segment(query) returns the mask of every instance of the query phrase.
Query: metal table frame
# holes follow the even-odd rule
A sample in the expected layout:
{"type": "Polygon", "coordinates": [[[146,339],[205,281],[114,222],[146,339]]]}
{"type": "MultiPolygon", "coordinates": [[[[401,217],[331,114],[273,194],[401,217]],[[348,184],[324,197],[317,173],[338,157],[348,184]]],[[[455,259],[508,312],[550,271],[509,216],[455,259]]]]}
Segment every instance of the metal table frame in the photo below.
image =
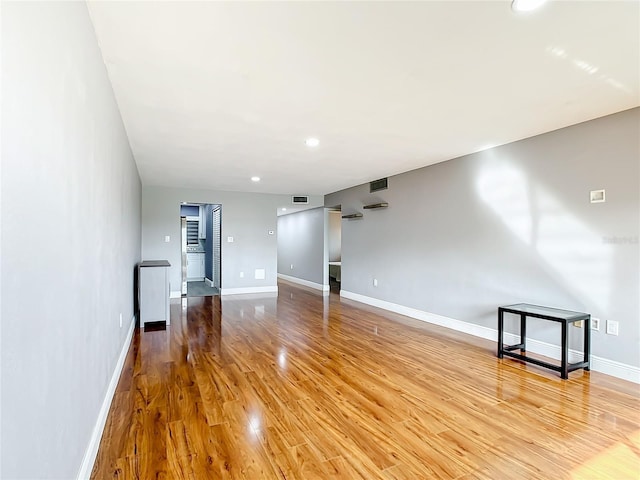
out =
{"type": "Polygon", "coordinates": [[[568,379],[568,372],[583,368],[586,372],[590,370],[590,314],[527,304],[516,304],[498,308],[498,359],[507,356],[531,363],[560,372],[562,379],[568,379]],[[561,323],[562,332],[561,351],[561,366],[556,365],[523,355],[526,351],[526,317],[532,317],[561,323]],[[584,361],[570,364],[568,360],[568,325],[582,320],[584,323],[583,327],[584,335],[584,361]],[[520,315],[520,343],[516,345],[504,345],[504,312],[520,315]],[[513,351],[520,350],[520,354],[513,351]],[[533,312],[527,309],[538,310],[533,312]]]}

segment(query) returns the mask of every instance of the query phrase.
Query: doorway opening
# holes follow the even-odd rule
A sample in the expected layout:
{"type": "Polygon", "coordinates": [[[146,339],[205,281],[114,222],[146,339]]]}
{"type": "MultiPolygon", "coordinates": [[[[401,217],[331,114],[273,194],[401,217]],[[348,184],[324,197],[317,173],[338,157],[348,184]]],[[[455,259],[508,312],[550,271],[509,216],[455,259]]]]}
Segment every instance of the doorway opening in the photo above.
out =
{"type": "Polygon", "coordinates": [[[218,204],[203,204],[183,202],[180,207],[181,235],[181,293],[183,297],[197,297],[219,295],[221,287],[221,224],[222,206],[218,204]]]}

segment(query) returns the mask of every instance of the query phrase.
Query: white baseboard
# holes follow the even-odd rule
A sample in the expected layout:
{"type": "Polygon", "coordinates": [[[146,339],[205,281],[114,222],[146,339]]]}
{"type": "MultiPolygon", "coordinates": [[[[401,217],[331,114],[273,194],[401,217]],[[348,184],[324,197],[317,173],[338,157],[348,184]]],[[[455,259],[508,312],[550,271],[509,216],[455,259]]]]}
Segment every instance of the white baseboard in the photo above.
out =
{"type": "Polygon", "coordinates": [[[328,293],[330,289],[330,285],[325,285],[309,281],[295,277],[282,274],[278,273],[277,276],[280,279],[293,283],[305,286],[328,293]]]}
{"type": "MultiPolygon", "coordinates": [[[[350,299],[376,307],[423,321],[441,326],[482,338],[497,342],[498,334],[497,330],[444,316],[439,315],[351,292],[342,289],[340,295],[345,298],[350,299]]],[[[609,375],[638,384],[640,384],[640,368],[597,356],[591,354],[591,370],[609,375]]],[[[533,339],[527,337],[527,350],[542,355],[558,360],[561,358],[561,349],[559,345],[555,345],[533,339]]],[[[582,352],[574,350],[569,350],[569,362],[576,362],[582,360],[582,352]]],[[[505,343],[515,344],[519,342],[519,335],[505,333],[505,343]]]]}
{"type": "Polygon", "coordinates": [[[214,282],[208,278],[204,278],[206,279],[204,280],[206,285],[210,287],[214,287],[214,282]]]}
{"type": "Polygon", "coordinates": [[[231,288],[221,288],[221,296],[230,295],[242,294],[265,293],[278,293],[278,286],[266,286],[264,287],[253,287],[231,288]]]}
{"type": "Polygon", "coordinates": [[[631,365],[626,364],[612,360],[592,355],[591,358],[591,369],[599,372],[625,380],[638,384],[640,384],[640,369],[631,365]]]}
{"type": "Polygon", "coordinates": [[[110,408],[126,359],[129,348],[133,337],[136,321],[135,315],[131,318],[131,323],[114,370],[104,398],[91,436],[77,477],[78,480],[89,480],[98,451],[110,408]]]}
{"type": "Polygon", "coordinates": [[[481,326],[458,320],[452,318],[431,313],[412,308],[378,299],[347,291],[341,290],[340,295],[343,297],[407,316],[413,318],[469,334],[475,336],[495,341],[497,341],[497,331],[488,327],[481,326]]]}
{"type": "Polygon", "coordinates": [[[181,298],[182,296],[182,295],[181,291],[171,291],[170,293],[170,297],[171,299],[176,298],[181,298]]]}

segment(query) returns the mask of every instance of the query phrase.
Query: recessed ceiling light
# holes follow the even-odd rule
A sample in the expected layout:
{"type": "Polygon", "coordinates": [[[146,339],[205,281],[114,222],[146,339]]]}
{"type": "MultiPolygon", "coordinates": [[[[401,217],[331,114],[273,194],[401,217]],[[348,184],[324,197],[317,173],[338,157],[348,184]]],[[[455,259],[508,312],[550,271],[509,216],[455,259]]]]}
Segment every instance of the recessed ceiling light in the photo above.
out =
{"type": "Polygon", "coordinates": [[[254,177],[251,177],[251,181],[255,182],[259,182],[260,181],[260,177],[256,176],[252,176],[254,177]]]}
{"type": "Polygon", "coordinates": [[[544,4],[547,0],[512,0],[512,9],[517,12],[522,12],[531,11],[538,8],[544,4]]]}
{"type": "Polygon", "coordinates": [[[318,146],[319,144],[319,139],[311,137],[311,138],[306,139],[305,144],[309,147],[313,148],[318,146]]]}

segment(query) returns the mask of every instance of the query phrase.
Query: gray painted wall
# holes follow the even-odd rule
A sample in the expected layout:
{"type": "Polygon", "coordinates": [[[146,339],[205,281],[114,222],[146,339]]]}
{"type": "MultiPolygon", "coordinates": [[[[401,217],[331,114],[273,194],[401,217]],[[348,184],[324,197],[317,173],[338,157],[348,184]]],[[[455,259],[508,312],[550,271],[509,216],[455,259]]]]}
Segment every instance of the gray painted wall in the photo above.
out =
{"type": "Polygon", "coordinates": [[[282,195],[261,194],[168,188],[164,187],[144,187],[142,195],[142,255],[144,260],[165,259],[171,263],[170,274],[171,291],[180,291],[181,274],[180,269],[180,202],[222,204],[222,289],[265,287],[275,287],[277,283],[277,223],[276,208],[290,201],[290,196],[282,195]],[[254,276],[255,269],[265,269],[266,279],[257,281],[254,276]],[[234,238],[233,244],[226,241],[230,235],[234,238]],[[165,236],[170,236],[170,242],[164,242],[165,236]],[[240,272],[244,272],[244,278],[240,278],[240,272]],[[274,235],[269,235],[268,231],[273,231],[274,235]]]}
{"type": "Polygon", "coordinates": [[[341,211],[329,211],[328,224],[329,231],[328,232],[328,251],[329,261],[334,262],[341,260],[341,211]]]}
{"type": "Polygon", "coordinates": [[[321,207],[278,217],[278,273],[323,285],[328,283],[324,274],[325,254],[325,224],[327,220],[327,211],[321,207]],[[294,268],[290,269],[293,263],[294,268]]]}
{"type": "MultiPolygon", "coordinates": [[[[599,332],[593,332],[593,355],[640,367],[639,250],[638,242],[640,209],[639,160],[640,108],[631,110],[388,178],[390,189],[370,195],[366,184],[326,196],[326,206],[342,205],[343,212],[364,211],[363,219],[342,222],[342,289],[367,296],[493,328],[497,327],[496,312],[498,305],[526,302],[589,312],[597,318],[619,321],[620,336],[605,335],[604,322],[599,332]],[[606,203],[589,204],[589,190],[606,189],[606,203]],[[362,206],[381,201],[389,202],[389,209],[363,211],[362,206]],[[373,287],[373,278],[378,278],[378,287],[373,287]]],[[[530,337],[558,345],[559,327],[542,321],[531,326],[530,337]]],[[[572,348],[579,348],[581,331],[572,328],[572,348]]],[[[517,331],[512,322],[510,331],[517,331]]]]}
{"type": "Polygon", "coordinates": [[[141,185],[85,3],[76,2],[56,3],[7,2],[2,4],[2,109],[1,250],[2,452],[2,479],[75,479],[133,317],[133,268],[140,258],[140,219],[141,185]],[[123,326],[118,325],[120,312],[123,316],[123,326]]]}

